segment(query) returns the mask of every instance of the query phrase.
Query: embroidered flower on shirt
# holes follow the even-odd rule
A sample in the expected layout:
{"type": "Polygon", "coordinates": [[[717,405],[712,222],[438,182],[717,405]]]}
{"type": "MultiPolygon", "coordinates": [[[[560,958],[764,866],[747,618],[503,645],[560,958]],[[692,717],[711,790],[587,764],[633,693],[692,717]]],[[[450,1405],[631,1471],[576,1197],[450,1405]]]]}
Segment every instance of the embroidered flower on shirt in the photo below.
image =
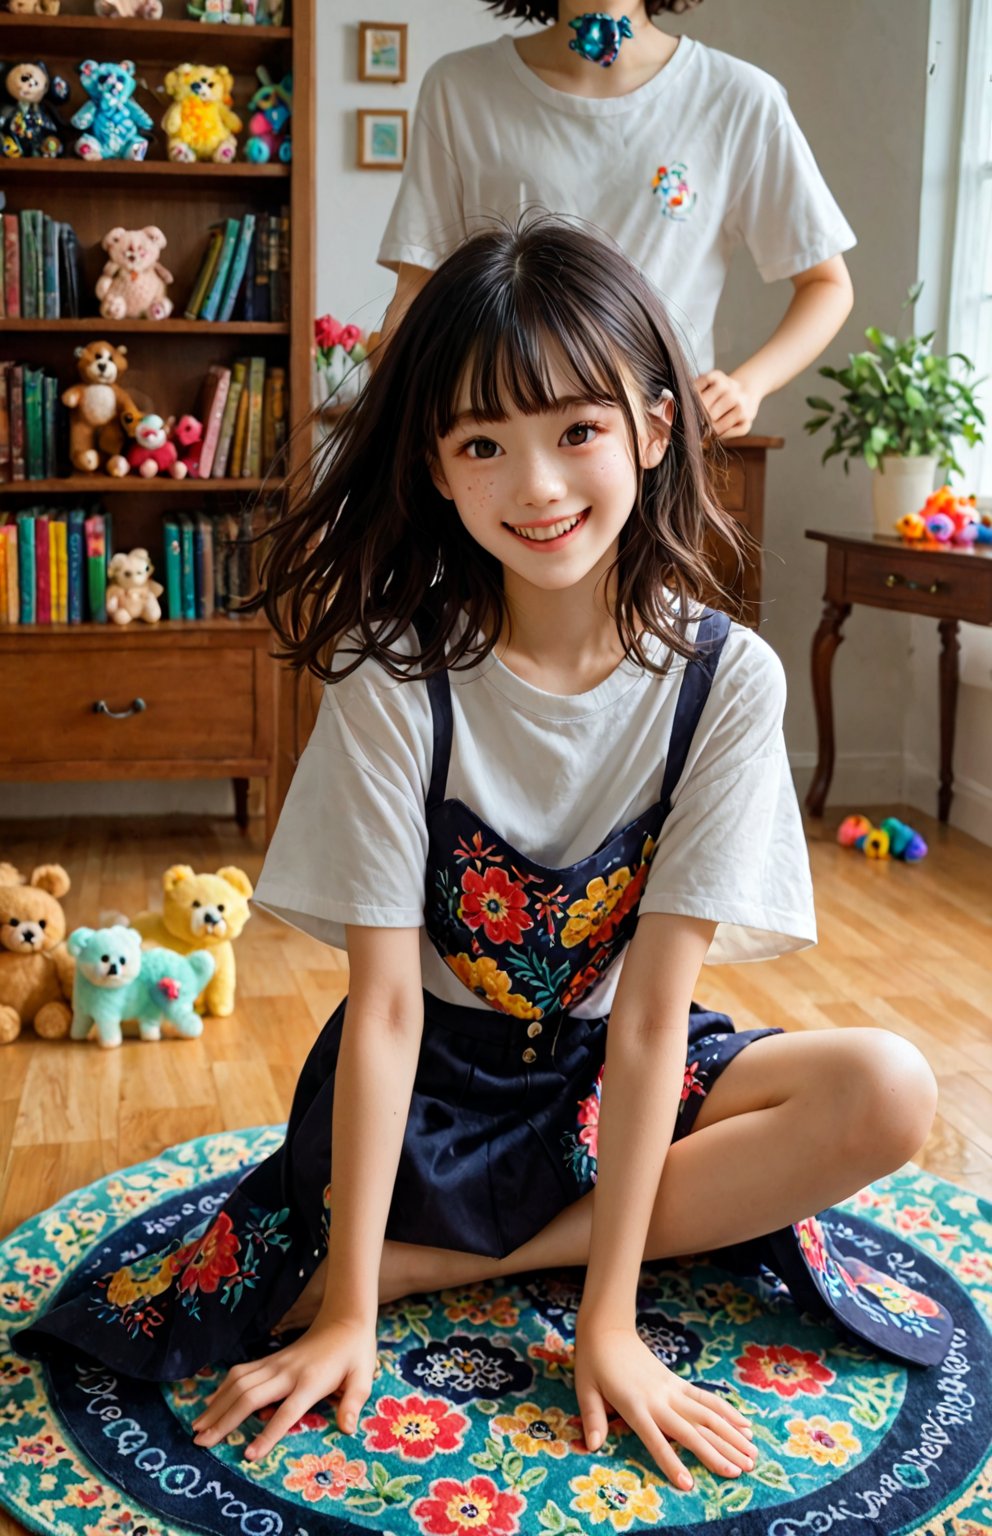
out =
{"type": "Polygon", "coordinates": [[[607,881],[598,876],[587,884],[585,897],[571,904],[568,908],[569,919],[561,936],[562,946],[572,948],[588,940],[592,944],[598,943],[599,931],[614,910],[631,880],[629,867],[623,866],[612,873],[607,881]]]}
{"type": "Polygon", "coordinates": [[[697,200],[697,194],[691,190],[687,178],[687,166],[680,161],[658,167],[652,181],[652,194],[660,194],[659,201],[662,215],[674,221],[683,221],[688,218],[697,200]]]}
{"type": "Polygon", "coordinates": [[[462,878],[462,896],[458,915],[471,930],[482,928],[487,939],[494,944],[520,943],[524,931],[533,927],[533,917],[523,909],[528,905],[528,898],[521,886],[510,879],[505,870],[490,865],[481,874],[472,869],[465,869],[462,878]]]}
{"type": "Polygon", "coordinates": [[[497,1010],[521,1019],[540,1019],[544,1013],[541,1008],[530,1003],[523,995],[510,992],[511,980],[507,973],[498,968],[495,960],[487,955],[471,961],[465,952],[445,958],[445,962],[463,984],[497,1010]]]}

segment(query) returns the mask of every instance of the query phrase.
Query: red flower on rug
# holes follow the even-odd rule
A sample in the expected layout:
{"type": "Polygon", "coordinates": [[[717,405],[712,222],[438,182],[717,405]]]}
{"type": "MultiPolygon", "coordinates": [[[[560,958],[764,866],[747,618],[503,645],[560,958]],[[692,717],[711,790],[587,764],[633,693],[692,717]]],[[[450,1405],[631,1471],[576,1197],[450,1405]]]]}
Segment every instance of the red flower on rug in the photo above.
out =
{"type": "Polygon", "coordinates": [[[511,880],[505,870],[490,865],[481,875],[472,869],[465,869],[462,878],[463,895],[459,906],[459,916],[472,931],[482,927],[487,938],[495,944],[520,942],[524,931],[533,926],[533,917],[523,909],[528,905],[528,898],[522,887],[511,880]]]}
{"type": "Polygon", "coordinates": [[[469,1421],[442,1399],[426,1398],[413,1394],[401,1400],[390,1395],[378,1400],[375,1414],[361,1421],[361,1429],[366,1435],[364,1447],[367,1451],[394,1452],[409,1460],[423,1461],[438,1453],[448,1453],[460,1450],[469,1421]]]}
{"type": "Polygon", "coordinates": [[[411,1513],[426,1536],[462,1536],[465,1532],[475,1536],[513,1536],[521,1529],[517,1517],[526,1508],[524,1499],[511,1492],[500,1491],[490,1477],[476,1476],[462,1482],[452,1479],[443,1479],[431,1484],[430,1496],[419,1500],[413,1505],[411,1513]]]}
{"type": "Polygon", "coordinates": [[[193,1244],[179,1250],[173,1262],[177,1270],[184,1265],[179,1289],[186,1292],[199,1290],[208,1293],[216,1292],[221,1279],[237,1274],[238,1263],[235,1257],[241,1245],[234,1231],[230,1216],[223,1210],[207,1232],[193,1244]]]}
{"type": "Polygon", "coordinates": [[[350,1488],[367,1486],[365,1462],[357,1460],[348,1462],[343,1451],[336,1450],[321,1456],[310,1454],[286,1462],[289,1474],[283,1481],[283,1486],[288,1490],[301,1493],[305,1502],[314,1503],[326,1498],[337,1499],[342,1497],[350,1488]]]}
{"type": "Polygon", "coordinates": [[[821,1395],[826,1387],[835,1381],[835,1375],[814,1352],[799,1350],[789,1345],[780,1346],[756,1344],[749,1344],[735,1362],[740,1381],[761,1391],[776,1391],[781,1397],[792,1398],[798,1393],[821,1395]]]}

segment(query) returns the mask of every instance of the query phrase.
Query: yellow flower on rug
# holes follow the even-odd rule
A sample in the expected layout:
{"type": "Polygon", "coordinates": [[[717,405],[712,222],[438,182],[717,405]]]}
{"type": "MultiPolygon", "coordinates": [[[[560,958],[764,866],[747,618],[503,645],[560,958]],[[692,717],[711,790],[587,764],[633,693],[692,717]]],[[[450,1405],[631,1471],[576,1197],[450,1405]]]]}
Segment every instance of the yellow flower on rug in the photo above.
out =
{"type": "Polygon", "coordinates": [[[823,1415],[816,1415],[808,1419],[796,1417],[788,1421],[789,1438],[783,1450],[786,1454],[811,1459],[816,1465],[840,1467],[861,1450],[861,1443],[846,1424],[839,1421],[831,1422],[823,1415]]]}

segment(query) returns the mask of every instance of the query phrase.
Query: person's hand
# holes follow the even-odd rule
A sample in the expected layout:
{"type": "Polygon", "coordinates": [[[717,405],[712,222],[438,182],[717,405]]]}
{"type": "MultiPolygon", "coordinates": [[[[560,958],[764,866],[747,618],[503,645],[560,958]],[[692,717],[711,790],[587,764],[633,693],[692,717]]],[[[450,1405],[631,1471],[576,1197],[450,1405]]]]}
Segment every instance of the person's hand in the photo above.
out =
{"type": "Polygon", "coordinates": [[[721,438],[742,436],[748,432],[758,411],[762,397],[735,375],[729,375],[719,370],[711,370],[695,379],[695,385],[703,405],[709,416],[716,435],[721,438]]]}
{"type": "Polygon", "coordinates": [[[575,1386],[587,1447],[596,1452],[607,1434],[608,1404],[638,1436],[670,1483],[686,1491],[693,1486],[691,1476],[672,1447],[670,1440],[690,1451],[711,1473],[732,1478],[754,1467],[755,1454],[747,1419],[717,1394],[693,1385],[664,1366],[631,1328],[582,1326],[581,1317],[575,1355],[575,1386]]]}
{"type": "Polygon", "coordinates": [[[341,1391],[336,1413],[339,1430],[351,1434],[371,1389],[376,1360],[376,1337],[374,1327],[336,1320],[317,1320],[308,1330],[286,1347],[262,1359],[233,1367],[193,1424],[196,1445],[210,1449],[253,1414],[274,1403],[281,1404],[260,1434],[246,1447],[245,1456],[252,1461],[268,1454],[282,1436],[320,1400],[341,1391]]]}

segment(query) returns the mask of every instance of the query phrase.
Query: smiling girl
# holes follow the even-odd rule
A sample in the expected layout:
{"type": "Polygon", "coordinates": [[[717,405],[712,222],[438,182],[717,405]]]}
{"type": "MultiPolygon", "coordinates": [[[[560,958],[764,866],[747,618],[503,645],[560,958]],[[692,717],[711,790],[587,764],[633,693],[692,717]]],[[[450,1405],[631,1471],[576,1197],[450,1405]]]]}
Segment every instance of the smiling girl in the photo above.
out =
{"type": "MultiPolygon", "coordinates": [[[[807,851],[782,739],[783,669],[760,637],[704,605],[713,584],[706,548],[728,524],[708,493],[701,443],[702,411],[659,300],[617,250],[555,221],[481,234],[455,252],[421,292],[335,442],[327,473],[277,527],[263,573],[265,607],[295,665],[308,666],[329,684],[258,886],[258,900],[291,923],[349,951],[350,995],[322,1030],[300,1077],[284,1148],[246,1176],[210,1229],[154,1293],[160,1331],[105,1327],[86,1345],[112,1366],[144,1376],[187,1375],[208,1361],[239,1359],[194,1425],[197,1445],[212,1448],[249,1416],[278,1405],[245,1453],[260,1458],[321,1398],[339,1392],[338,1426],[354,1433],[373,1385],[378,1304],[408,1294],[561,1265],[587,1266],[577,1329],[575,1384],[587,1448],[599,1450],[615,1409],[676,1487],[693,1486],[678,1445],[716,1474],[736,1478],[755,1464],[748,1421],[722,1396],[668,1370],[635,1331],[640,1262],[769,1238],[753,1255],[776,1267],[803,1308],[833,1311],[865,1338],[912,1359],[942,1357],[950,1319],[926,1297],[924,1334],[872,1300],[873,1269],[852,1269],[815,1213],[897,1166],[923,1142],[934,1112],[935,1080],[915,1048],[881,1029],[791,1033],[746,1029],[690,1003],[702,961],[758,960],[815,941],[807,851]],[[250,1302],[202,1285],[195,1316],[181,1307],[187,1264],[236,1267],[239,1248],[260,1231],[250,1302]],[[268,1335],[278,1324],[304,1331],[274,1352],[268,1335]]],[[[78,1339],[83,1300],[52,1311],[21,1342],[78,1339]]]]}

